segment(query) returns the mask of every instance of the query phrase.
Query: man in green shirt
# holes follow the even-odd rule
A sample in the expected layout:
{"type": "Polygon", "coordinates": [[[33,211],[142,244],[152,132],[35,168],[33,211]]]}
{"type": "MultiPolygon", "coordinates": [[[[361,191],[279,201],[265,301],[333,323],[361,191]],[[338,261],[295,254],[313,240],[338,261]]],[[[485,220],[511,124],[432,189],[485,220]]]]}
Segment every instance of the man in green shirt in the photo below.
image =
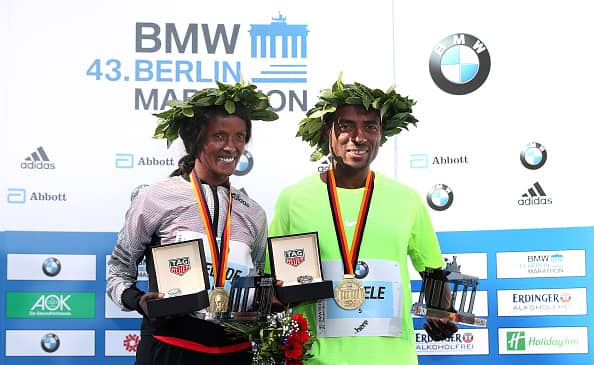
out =
{"type": "MultiPolygon", "coordinates": [[[[295,310],[305,315],[317,336],[312,349],[313,358],[307,364],[384,364],[417,365],[415,339],[411,312],[412,298],[407,261],[408,255],[417,271],[422,273],[429,269],[440,269],[444,263],[430,217],[419,194],[414,190],[372,170],[370,166],[385,139],[418,122],[411,113],[414,102],[392,90],[385,92],[358,83],[344,85],[340,77],[331,89],[324,91],[318,102],[301,122],[297,135],[317,148],[310,159],[315,160],[329,154],[331,162],[328,171],[310,176],[283,190],[277,201],[269,235],[276,236],[316,231],[318,234],[324,279],[331,280],[343,290],[354,290],[345,296],[356,300],[344,300],[340,297],[298,305],[295,310]]],[[[444,340],[457,331],[457,325],[451,321],[429,318],[424,328],[434,340],[444,340]]],[[[449,302],[449,293],[446,289],[446,302],[449,302]]]]}

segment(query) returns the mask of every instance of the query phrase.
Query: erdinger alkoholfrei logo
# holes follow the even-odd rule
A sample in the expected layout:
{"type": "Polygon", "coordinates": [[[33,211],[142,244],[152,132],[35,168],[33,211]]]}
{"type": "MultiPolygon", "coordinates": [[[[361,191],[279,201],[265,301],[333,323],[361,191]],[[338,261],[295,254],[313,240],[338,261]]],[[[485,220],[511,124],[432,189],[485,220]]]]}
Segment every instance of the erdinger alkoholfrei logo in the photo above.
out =
{"type": "Polygon", "coordinates": [[[369,273],[369,267],[367,263],[361,260],[357,262],[357,263],[354,270],[354,274],[357,279],[362,279],[366,277],[369,273]]]}
{"type": "Polygon", "coordinates": [[[533,170],[539,169],[546,163],[547,159],[547,152],[544,146],[539,143],[535,142],[531,142],[524,146],[520,154],[520,160],[523,166],[528,169],[533,170]]]}
{"type": "Polygon", "coordinates": [[[42,264],[42,270],[44,274],[50,277],[53,277],[57,276],[60,272],[62,267],[61,263],[57,258],[53,257],[49,257],[44,260],[42,264]]]}
{"type": "Polygon", "coordinates": [[[285,263],[289,264],[290,265],[296,267],[298,266],[305,261],[304,251],[305,250],[301,248],[299,249],[285,250],[284,253],[285,259],[285,263]]]}
{"type": "Polygon", "coordinates": [[[169,259],[169,268],[171,273],[181,276],[183,275],[190,270],[191,266],[190,265],[190,261],[189,257],[178,257],[180,258],[169,259]]]}
{"type": "Polygon", "coordinates": [[[448,209],[452,205],[454,198],[453,191],[447,185],[443,184],[437,184],[432,187],[432,189],[427,193],[426,200],[429,206],[433,209],[437,211],[442,211],[448,209]]]}
{"type": "Polygon", "coordinates": [[[251,57],[255,59],[267,59],[266,68],[260,71],[260,76],[252,78],[252,82],[257,84],[274,83],[289,83],[294,84],[307,82],[307,66],[303,61],[307,56],[307,38],[309,31],[306,24],[291,24],[287,23],[287,17],[283,15],[279,12],[277,16],[273,16],[270,24],[251,24],[249,32],[251,39],[251,57]]]}
{"type": "Polygon", "coordinates": [[[52,333],[46,333],[48,334],[43,335],[41,339],[41,347],[45,352],[52,353],[56,351],[57,351],[60,346],[60,340],[58,336],[56,334],[52,333]]]}
{"type": "Polygon", "coordinates": [[[240,155],[239,161],[233,174],[237,176],[242,176],[246,175],[252,170],[254,163],[252,154],[249,151],[245,150],[244,151],[241,156],[240,155]]]}
{"type": "Polygon", "coordinates": [[[484,82],[489,74],[491,63],[490,56],[488,50],[482,41],[472,35],[463,33],[457,33],[444,38],[435,46],[431,54],[429,67],[431,76],[436,85],[442,90],[451,94],[460,95],[471,93],[479,88],[484,82]]]}

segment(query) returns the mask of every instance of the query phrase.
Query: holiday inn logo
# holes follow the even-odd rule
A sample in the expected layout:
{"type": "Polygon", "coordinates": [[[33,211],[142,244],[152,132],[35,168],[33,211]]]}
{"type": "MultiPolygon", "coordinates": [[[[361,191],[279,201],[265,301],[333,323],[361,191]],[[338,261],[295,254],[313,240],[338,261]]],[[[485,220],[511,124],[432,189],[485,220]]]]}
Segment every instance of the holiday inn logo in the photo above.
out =
{"type": "Polygon", "coordinates": [[[95,293],[91,292],[6,292],[6,318],[95,318],[96,314],[96,306],[95,293]]]}
{"type": "Polygon", "coordinates": [[[522,351],[526,350],[525,336],[525,332],[523,331],[514,331],[512,332],[508,332],[506,333],[507,341],[507,350],[510,351],[522,351]]]}
{"type": "Polygon", "coordinates": [[[530,328],[499,328],[498,332],[499,336],[499,354],[579,354],[588,353],[588,327],[532,327],[530,328]]]}

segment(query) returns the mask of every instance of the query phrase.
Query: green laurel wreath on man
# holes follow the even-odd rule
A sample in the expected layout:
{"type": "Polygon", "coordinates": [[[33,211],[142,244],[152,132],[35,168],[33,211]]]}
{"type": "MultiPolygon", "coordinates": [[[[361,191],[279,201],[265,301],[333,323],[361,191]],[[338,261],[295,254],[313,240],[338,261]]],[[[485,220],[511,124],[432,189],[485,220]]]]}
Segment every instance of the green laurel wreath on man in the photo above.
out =
{"type": "Polygon", "coordinates": [[[378,111],[382,125],[382,133],[380,145],[384,144],[388,138],[399,133],[404,129],[408,130],[408,125],[411,124],[415,126],[418,121],[412,114],[412,107],[417,102],[405,96],[402,96],[391,87],[385,92],[379,89],[372,89],[358,82],[351,84],[342,84],[342,71],[337,80],[330,89],[322,90],[319,101],[306,113],[306,117],[300,121],[296,136],[309,143],[310,147],[315,147],[315,151],[310,155],[310,161],[316,161],[329,154],[329,147],[328,140],[322,136],[324,124],[332,121],[333,114],[339,106],[346,104],[361,105],[367,110],[374,109],[378,111]]]}
{"type": "Polygon", "coordinates": [[[246,83],[242,80],[234,84],[227,84],[217,81],[216,83],[218,88],[208,88],[199,91],[184,101],[175,100],[171,100],[166,103],[171,108],[161,113],[152,114],[160,119],[155,130],[153,138],[160,139],[167,139],[167,147],[169,148],[173,141],[179,136],[179,132],[184,122],[193,117],[202,110],[213,107],[223,107],[228,114],[234,114],[238,104],[242,105],[249,112],[251,120],[273,121],[279,117],[274,111],[270,110],[270,105],[268,96],[260,91],[256,90],[257,86],[252,84],[246,83]]]}

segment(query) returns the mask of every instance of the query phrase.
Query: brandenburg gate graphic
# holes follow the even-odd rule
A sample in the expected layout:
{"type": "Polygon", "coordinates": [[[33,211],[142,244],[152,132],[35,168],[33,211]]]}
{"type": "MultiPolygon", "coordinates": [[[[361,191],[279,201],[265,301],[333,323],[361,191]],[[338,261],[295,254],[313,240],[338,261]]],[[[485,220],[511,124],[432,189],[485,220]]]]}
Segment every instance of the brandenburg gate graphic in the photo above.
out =
{"type": "Polygon", "coordinates": [[[252,78],[252,82],[259,83],[307,83],[307,64],[303,62],[307,57],[307,36],[308,34],[307,25],[290,25],[286,23],[286,17],[279,12],[278,16],[272,18],[271,24],[252,24],[249,32],[251,36],[251,55],[252,59],[265,59],[270,61],[259,73],[262,76],[252,78]],[[280,46],[280,53],[278,49],[280,46]]]}

